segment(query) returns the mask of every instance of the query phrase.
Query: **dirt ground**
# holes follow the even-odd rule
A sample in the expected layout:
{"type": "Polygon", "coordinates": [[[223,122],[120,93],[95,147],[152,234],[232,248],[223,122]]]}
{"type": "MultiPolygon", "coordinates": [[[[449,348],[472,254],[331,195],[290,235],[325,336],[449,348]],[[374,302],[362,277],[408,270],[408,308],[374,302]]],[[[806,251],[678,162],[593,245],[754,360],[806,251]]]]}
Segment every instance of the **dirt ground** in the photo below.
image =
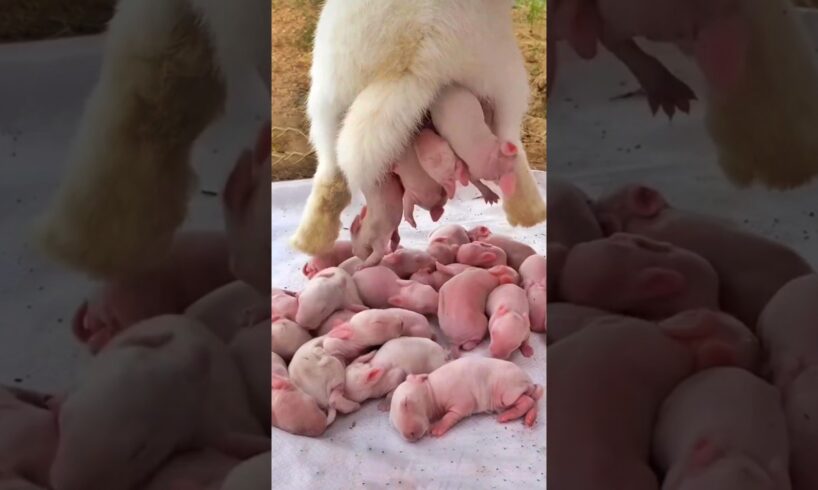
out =
{"type": "MultiPolygon", "coordinates": [[[[320,2],[300,0],[273,0],[273,68],[272,91],[273,161],[273,180],[286,180],[311,177],[315,168],[315,159],[307,139],[308,123],[305,117],[305,102],[309,87],[309,70],[311,59],[312,36],[320,9],[320,2]]],[[[524,143],[530,161],[535,168],[545,169],[545,18],[541,17],[533,22],[529,22],[526,7],[515,8],[514,16],[517,35],[527,63],[532,93],[531,106],[524,124],[524,143]]]]}

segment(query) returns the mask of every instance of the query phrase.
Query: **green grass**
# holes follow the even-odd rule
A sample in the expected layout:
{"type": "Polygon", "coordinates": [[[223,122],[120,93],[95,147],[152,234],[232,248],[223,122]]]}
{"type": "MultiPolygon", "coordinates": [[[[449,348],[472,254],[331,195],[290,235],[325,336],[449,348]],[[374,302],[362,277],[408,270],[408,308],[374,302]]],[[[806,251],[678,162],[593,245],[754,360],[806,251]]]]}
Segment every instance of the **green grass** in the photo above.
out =
{"type": "Polygon", "coordinates": [[[529,24],[533,25],[545,18],[546,0],[517,0],[517,7],[522,8],[526,10],[526,17],[529,24]]]}

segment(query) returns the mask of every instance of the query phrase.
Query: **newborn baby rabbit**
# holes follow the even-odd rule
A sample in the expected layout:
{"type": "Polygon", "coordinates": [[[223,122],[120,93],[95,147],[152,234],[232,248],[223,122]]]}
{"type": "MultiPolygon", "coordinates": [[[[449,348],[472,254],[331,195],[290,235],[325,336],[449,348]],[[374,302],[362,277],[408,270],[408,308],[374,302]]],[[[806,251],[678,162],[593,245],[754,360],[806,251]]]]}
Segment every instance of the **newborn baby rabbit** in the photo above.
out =
{"type": "Polygon", "coordinates": [[[282,359],[273,352],[272,357],[271,392],[271,422],[273,426],[294,434],[316,437],[322,434],[325,430],[334,420],[335,412],[331,410],[329,415],[323,411],[314,398],[308,395],[291,381],[288,374],[286,365],[282,359]]]}
{"type": "Polygon", "coordinates": [[[499,413],[497,420],[502,423],[521,418],[528,427],[534,426],[537,416],[537,402],[542,396],[544,388],[533,383],[527,374],[515,364],[504,360],[480,357],[464,357],[445,364],[428,375],[410,375],[395,390],[392,397],[390,412],[390,422],[407,441],[414,442],[425,436],[428,431],[436,438],[443,435],[462,419],[476,413],[489,412],[499,413]]]}
{"type": "MultiPolygon", "coordinates": [[[[483,108],[478,98],[464,86],[450,85],[442,91],[430,109],[432,121],[440,135],[448,141],[457,155],[465,161],[468,174],[476,179],[497,181],[505,196],[515,194],[517,178],[514,169],[518,148],[515,142],[498,138],[487,125],[483,108]]],[[[471,176],[460,180],[471,180],[471,176]]]]}
{"type": "Polygon", "coordinates": [[[565,301],[651,319],[661,319],[685,310],[701,307],[719,310],[718,277],[714,269],[705,259],[690,251],[644,237],[625,233],[617,233],[607,238],[578,244],[573,247],[568,254],[560,276],[559,291],[565,301]]]}
{"type": "Polygon", "coordinates": [[[378,407],[383,410],[388,409],[388,402],[391,397],[391,393],[409,374],[427,374],[441,366],[448,360],[446,351],[437,343],[427,338],[411,337],[400,337],[387,342],[377,350],[359,357],[346,368],[346,389],[347,397],[359,403],[371,398],[378,398],[388,395],[387,401],[378,407]]]}
{"type": "Polygon", "coordinates": [[[378,264],[385,255],[393,250],[397,245],[395,237],[403,215],[403,187],[398,176],[390,173],[385,178],[378,186],[365,193],[366,204],[359,215],[354,219],[350,227],[353,254],[363,260],[365,268],[378,264]]]}
{"type": "Polygon", "coordinates": [[[666,473],[662,490],[780,490],[790,489],[787,427],[779,393],[770,385],[746,370],[730,367],[723,367],[704,370],[681,383],[662,404],[653,435],[653,458],[659,470],[666,473]]]}
{"type": "Polygon", "coordinates": [[[322,344],[326,337],[317,337],[301,346],[294,356],[289,366],[289,373],[291,381],[308,395],[314,399],[322,409],[328,410],[328,424],[335,419],[336,411],[343,413],[350,413],[359,409],[360,405],[346,397],[344,392],[345,374],[345,366],[341,360],[327,353],[322,344]]]}
{"type": "Polygon", "coordinates": [[[491,355],[497,358],[508,359],[517,348],[523,356],[530,358],[533,354],[533,350],[528,343],[531,330],[529,303],[525,291],[515,284],[505,284],[499,286],[489,294],[486,306],[486,313],[490,316],[488,327],[491,340],[489,347],[491,355]]]}

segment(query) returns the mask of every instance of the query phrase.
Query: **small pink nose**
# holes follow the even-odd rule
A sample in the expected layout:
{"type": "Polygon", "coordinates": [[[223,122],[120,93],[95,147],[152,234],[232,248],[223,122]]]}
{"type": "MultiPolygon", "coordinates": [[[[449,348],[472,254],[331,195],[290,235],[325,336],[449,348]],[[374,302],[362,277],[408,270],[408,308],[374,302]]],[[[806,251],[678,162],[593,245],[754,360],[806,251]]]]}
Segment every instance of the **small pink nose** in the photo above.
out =
{"type": "Polygon", "coordinates": [[[505,150],[505,154],[509,156],[513,156],[517,154],[518,151],[516,145],[510,142],[506,142],[504,150],[505,150]]]}

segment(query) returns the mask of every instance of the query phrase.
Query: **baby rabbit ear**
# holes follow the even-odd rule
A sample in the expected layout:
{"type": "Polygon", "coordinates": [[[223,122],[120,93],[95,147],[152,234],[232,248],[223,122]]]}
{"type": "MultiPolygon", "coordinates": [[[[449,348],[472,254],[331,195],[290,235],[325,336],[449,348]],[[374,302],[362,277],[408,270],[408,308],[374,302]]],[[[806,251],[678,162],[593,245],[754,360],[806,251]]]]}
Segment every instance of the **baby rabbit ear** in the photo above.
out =
{"type": "Polygon", "coordinates": [[[489,263],[494,262],[497,258],[497,254],[494,252],[485,252],[481,254],[480,255],[479,260],[485,263],[489,263]]]}
{"type": "Polygon", "coordinates": [[[332,329],[327,335],[329,337],[335,338],[343,340],[348,340],[352,338],[354,333],[351,326],[348,322],[343,322],[337,326],[332,329]]]}
{"type": "Polygon", "coordinates": [[[406,300],[401,296],[399,295],[394,295],[396,296],[391,296],[387,301],[389,305],[399,308],[404,308],[408,304],[406,300]]]}
{"type": "Polygon", "coordinates": [[[718,447],[709,438],[703,438],[693,447],[690,457],[690,466],[693,468],[701,468],[706,467],[723,455],[724,451],[718,447]]]}
{"type": "Polygon", "coordinates": [[[636,277],[636,287],[644,299],[653,299],[671,296],[681,293],[687,285],[685,277],[680,273],[671,269],[656,267],[649,267],[638,273],[636,277]]]}
{"type": "Polygon", "coordinates": [[[356,235],[360,232],[362,221],[362,215],[360,214],[354,218],[350,226],[350,232],[352,236],[356,235]]]}
{"type": "Polygon", "coordinates": [[[366,374],[366,381],[369,385],[375,383],[380,380],[384,373],[384,370],[381,368],[373,368],[366,374]]]}
{"type": "Polygon", "coordinates": [[[290,381],[283,377],[273,374],[271,380],[271,385],[272,389],[279,390],[292,390],[293,387],[290,381]]]}
{"type": "Polygon", "coordinates": [[[476,227],[471,231],[475,241],[481,241],[488,237],[492,234],[489,228],[483,225],[476,227]]]}
{"type": "Polygon", "coordinates": [[[646,217],[653,217],[668,205],[660,193],[654,189],[644,185],[636,185],[628,190],[627,204],[637,216],[646,217]]]}

